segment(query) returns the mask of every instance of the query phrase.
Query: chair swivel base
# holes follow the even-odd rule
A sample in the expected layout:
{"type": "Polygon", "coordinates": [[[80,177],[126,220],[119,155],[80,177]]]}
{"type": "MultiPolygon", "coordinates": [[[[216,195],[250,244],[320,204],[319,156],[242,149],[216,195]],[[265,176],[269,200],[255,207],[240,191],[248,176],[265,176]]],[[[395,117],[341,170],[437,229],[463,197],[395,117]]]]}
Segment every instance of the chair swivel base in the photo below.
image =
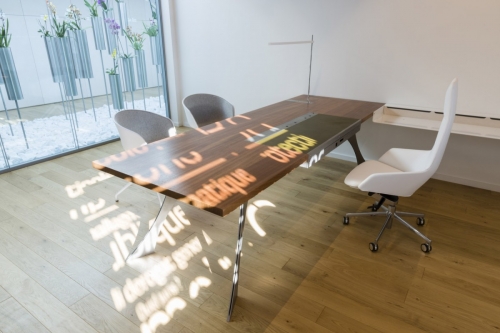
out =
{"type": "Polygon", "coordinates": [[[369,243],[369,248],[372,252],[376,252],[378,249],[378,242],[385,230],[392,228],[392,222],[394,218],[399,222],[408,228],[424,240],[426,242],[421,244],[421,250],[425,253],[431,252],[432,248],[432,241],[414,227],[404,220],[401,216],[417,217],[417,226],[423,226],[425,223],[425,219],[424,214],[396,211],[396,204],[392,204],[386,207],[377,202],[372,206],[370,206],[373,212],[357,213],[347,213],[344,217],[343,224],[348,225],[352,216],[386,216],[386,220],[375,241],[369,243]],[[381,207],[384,211],[382,212],[376,211],[381,207]]]}

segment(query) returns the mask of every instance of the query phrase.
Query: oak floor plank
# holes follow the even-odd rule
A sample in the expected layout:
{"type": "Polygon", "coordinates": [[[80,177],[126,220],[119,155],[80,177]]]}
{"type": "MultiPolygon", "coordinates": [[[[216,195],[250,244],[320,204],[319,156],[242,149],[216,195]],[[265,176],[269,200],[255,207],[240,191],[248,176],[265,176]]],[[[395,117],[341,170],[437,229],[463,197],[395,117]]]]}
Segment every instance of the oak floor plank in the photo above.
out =
{"type": "Polygon", "coordinates": [[[73,310],[73,311],[88,323],[95,329],[100,332],[109,333],[125,333],[127,332],[134,333],[139,331],[139,327],[121,316],[116,310],[107,305],[94,295],[92,293],[69,307],[73,310]]]}
{"type": "Polygon", "coordinates": [[[28,225],[57,244],[102,272],[106,271],[108,268],[114,261],[112,257],[104,253],[88,243],[83,241],[71,233],[54,224],[52,219],[49,219],[37,212],[22,209],[21,207],[9,206],[9,212],[14,216],[28,225]]]}
{"type": "Polygon", "coordinates": [[[37,197],[32,196],[27,192],[5,181],[2,176],[0,179],[0,188],[2,189],[0,192],[0,200],[3,202],[20,204],[27,208],[32,209],[46,202],[45,200],[36,198],[37,197]]]}
{"type": "MultiPolygon", "coordinates": [[[[115,306],[115,301],[109,291],[121,286],[109,278],[50,240],[19,220],[15,219],[8,220],[11,228],[7,231],[15,238],[40,256],[45,260],[57,268],[84,288],[98,297],[110,306],[115,306]]],[[[139,322],[132,305],[128,304],[123,310],[124,316],[135,323],[139,322]]]]}
{"type": "Polygon", "coordinates": [[[16,333],[20,332],[27,333],[46,333],[50,332],[21,305],[13,298],[10,298],[0,303],[0,332],[9,333],[16,333]]]}
{"type": "Polygon", "coordinates": [[[28,193],[41,189],[41,187],[20,176],[19,176],[14,173],[7,173],[2,178],[2,179],[11,184],[28,193]]]}
{"type": "Polygon", "coordinates": [[[0,280],[4,289],[14,298],[36,319],[51,332],[96,332],[95,330],[42,287],[24,273],[0,253],[0,280]]]}
{"type": "Polygon", "coordinates": [[[497,332],[500,328],[498,324],[498,307],[474,298],[424,280],[416,278],[414,279],[405,302],[413,308],[437,319],[444,327],[442,331],[452,330],[460,332],[497,332]]]}
{"type": "Polygon", "coordinates": [[[1,287],[1,283],[0,286],[0,302],[1,302],[11,297],[9,293],[8,295],[7,291],[1,287]]]}
{"type": "Polygon", "coordinates": [[[5,223],[0,223],[0,253],[8,259],[31,278],[43,287],[68,307],[89,294],[89,292],[56,268],[32,251],[28,249],[21,243],[7,233],[11,227],[5,223]]]}
{"type": "Polygon", "coordinates": [[[381,331],[377,330],[354,319],[344,315],[327,307],[326,307],[316,322],[320,325],[334,332],[343,333],[355,333],[372,332],[376,333],[381,331]]]}

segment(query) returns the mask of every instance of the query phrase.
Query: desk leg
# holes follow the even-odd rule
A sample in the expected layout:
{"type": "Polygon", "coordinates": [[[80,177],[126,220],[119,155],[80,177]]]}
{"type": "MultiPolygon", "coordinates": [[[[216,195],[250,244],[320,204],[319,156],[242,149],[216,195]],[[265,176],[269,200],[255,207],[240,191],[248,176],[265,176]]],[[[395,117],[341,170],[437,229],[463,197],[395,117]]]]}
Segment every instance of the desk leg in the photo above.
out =
{"type": "Polygon", "coordinates": [[[235,302],[237,297],[238,291],[239,274],[240,260],[243,242],[243,233],[246,216],[247,204],[249,203],[245,203],[240,206],[239,227],[237,244],[236,249],[236,257],[234,266],[233,283],[230,301],[227,319],[227,323],[231,320],[231,316],[234,309],[235,302]]]}
{"type": "Polygon", "coordinates": [[[365,162],[365,160],[360,150],[357,142],[356,135],[354,135],[348,140],[352,147],[355,153],[356,158],[358,165],[364,162],[365,162]]]}
{"type": "Polygon", "coordinates": [[[127,261],[130,260],[142,257],[149,254],[154,253],[158,236],[161,228],[165,220],[168,213],[173,207],[176,203],[176,201],[170,198],[165,196],[163,199],[160,210],[152,226],[139,245],[131,252],[127,258],[127,261]]]}

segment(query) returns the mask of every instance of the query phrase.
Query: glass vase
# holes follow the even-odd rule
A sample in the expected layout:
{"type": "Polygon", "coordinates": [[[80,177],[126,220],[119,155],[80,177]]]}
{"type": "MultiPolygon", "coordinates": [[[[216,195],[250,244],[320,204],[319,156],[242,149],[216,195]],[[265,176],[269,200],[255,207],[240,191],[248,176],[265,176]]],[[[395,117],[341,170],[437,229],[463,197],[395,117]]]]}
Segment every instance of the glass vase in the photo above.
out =
{"type": "Polygon", "coordinates": [[[105,41],[104,32],[101,20],[97,17],[91,17],[91,20],[93,32],[95,47],[95,49],[99,51],[102,50],[106,50],[106,45],[105,41]]]}
{"type": "Polygon", "coordinates": [[[54,41],[55,41],[55,48],[57,56],[59,69],[61,74],[63,85],[65,89],[65,93],[67,97],[73,96],[77,96],[78,94],[76,82],[75,68],[74,64],[73,57],[71,50],[71,43],[69,37],[56,37],[54,41]]]}
{"type": "Polygon", "coordinates": [[[0,48],[0,73],[3,77],[3,79],[8,98],[10,100],[21,100],[24,98],[23,95],[18,76],[13,56],[10,47],[5,48],[0,48]]]}
{"type": "Polygon", "coordinates": [[[129,91],[134,91],[136,90],[136,86],[134,68],[133,58],[132,57],[128,57],[126,58],[122,58],[122,71],[124,76],[125,90],[126,91],[131,92],[129,91]]]}
{"type": "Polygon", "coordinates": [[[156,36],[150,37],[151,52],[153,65],[160,65],[161,63],[162,56],[161,55],[161,47],[162,47],[160,39],[159,32],[156,36]]]}
{"type": "Polygon", "coordinates": [[[53,81],[55,83],[62,83],[63,81],[61,70],[60,62],[58,59],[58,55],[56,49],[55,41],[56,37],[44,37],[44,40],[50,67],[53,81]]]}
{"type": "MultiPolygon", "coordinates": [[[[117,50],[117,44],[116,35],[114,35],[106,22],[104,21],[108,51],[110,55],[112,54],[114,50],[117,50]]],[[[112,8],[107,9],[109,10],[103,11],[104,20],[109,19],[114,19],[113,10],[112,8]]]]}
{"type": "Polygon", "coordinates": [[[110,86],[113,105],[114,108],[119,110],[124,109],[124,101],[121,83],[120,74],[110,74],[109,77],[110,86]]]}
{"type": "Polygon", "coordinates": [[[71,32],[71,36],[72,44],[71,42],[73,56],[75,65],[75,72],[76,78],[81,79],[88,79],[93,78],[93,73],[91,60],[90,55],[88,42],[87,35],[85,30],[76,30],[71,32]]]}
{"type": "Polygon", "coordinates": [[[118,12],[121,29],[121,35],[124,36],[124,30],[126,30],[128,26],[128,16],[127,7],[126,3],[122,0],[117,0],[118,8],[118,12]]]}
{"type": "Polygon", "coordinates": [[[135,50],[135,55],[138,86],[138,87],[143,88],[147,88],[148,84],[147,79],[147,72],[146,67],[145,52],[142,48],[141,50],[135,50]]]}

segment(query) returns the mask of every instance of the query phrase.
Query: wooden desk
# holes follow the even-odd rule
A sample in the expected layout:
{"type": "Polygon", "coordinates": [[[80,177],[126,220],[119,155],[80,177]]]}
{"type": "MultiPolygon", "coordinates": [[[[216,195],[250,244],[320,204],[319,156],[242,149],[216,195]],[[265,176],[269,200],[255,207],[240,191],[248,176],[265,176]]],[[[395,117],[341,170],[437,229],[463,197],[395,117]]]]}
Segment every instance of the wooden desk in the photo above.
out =
{"type": "MultiPolygon", "coordinates": [[[[302,164],[308,167],[342,143],[348,140],[354,148],[359,163],[363,161],[354,135],[360,128],[360,124],[384,104],[378,103],[310,96],[311,104],[284,101],[163,140],[101,159],[93,162],[93,167],[158,192],[166,196],[151,229],[136,249],[128,256],[127,261],[154,252],[158,234],[168,212],[175,203],[174,198],[223,217],[240,206],[239,229],[233,280],[233,287],[228,316],[229,321],[237,294],[240,256],[243,242],[242,238],[248,200],[302,164]]],[[[305,101],[307,96],[303,95],[293,99],[305,101]]]]}

